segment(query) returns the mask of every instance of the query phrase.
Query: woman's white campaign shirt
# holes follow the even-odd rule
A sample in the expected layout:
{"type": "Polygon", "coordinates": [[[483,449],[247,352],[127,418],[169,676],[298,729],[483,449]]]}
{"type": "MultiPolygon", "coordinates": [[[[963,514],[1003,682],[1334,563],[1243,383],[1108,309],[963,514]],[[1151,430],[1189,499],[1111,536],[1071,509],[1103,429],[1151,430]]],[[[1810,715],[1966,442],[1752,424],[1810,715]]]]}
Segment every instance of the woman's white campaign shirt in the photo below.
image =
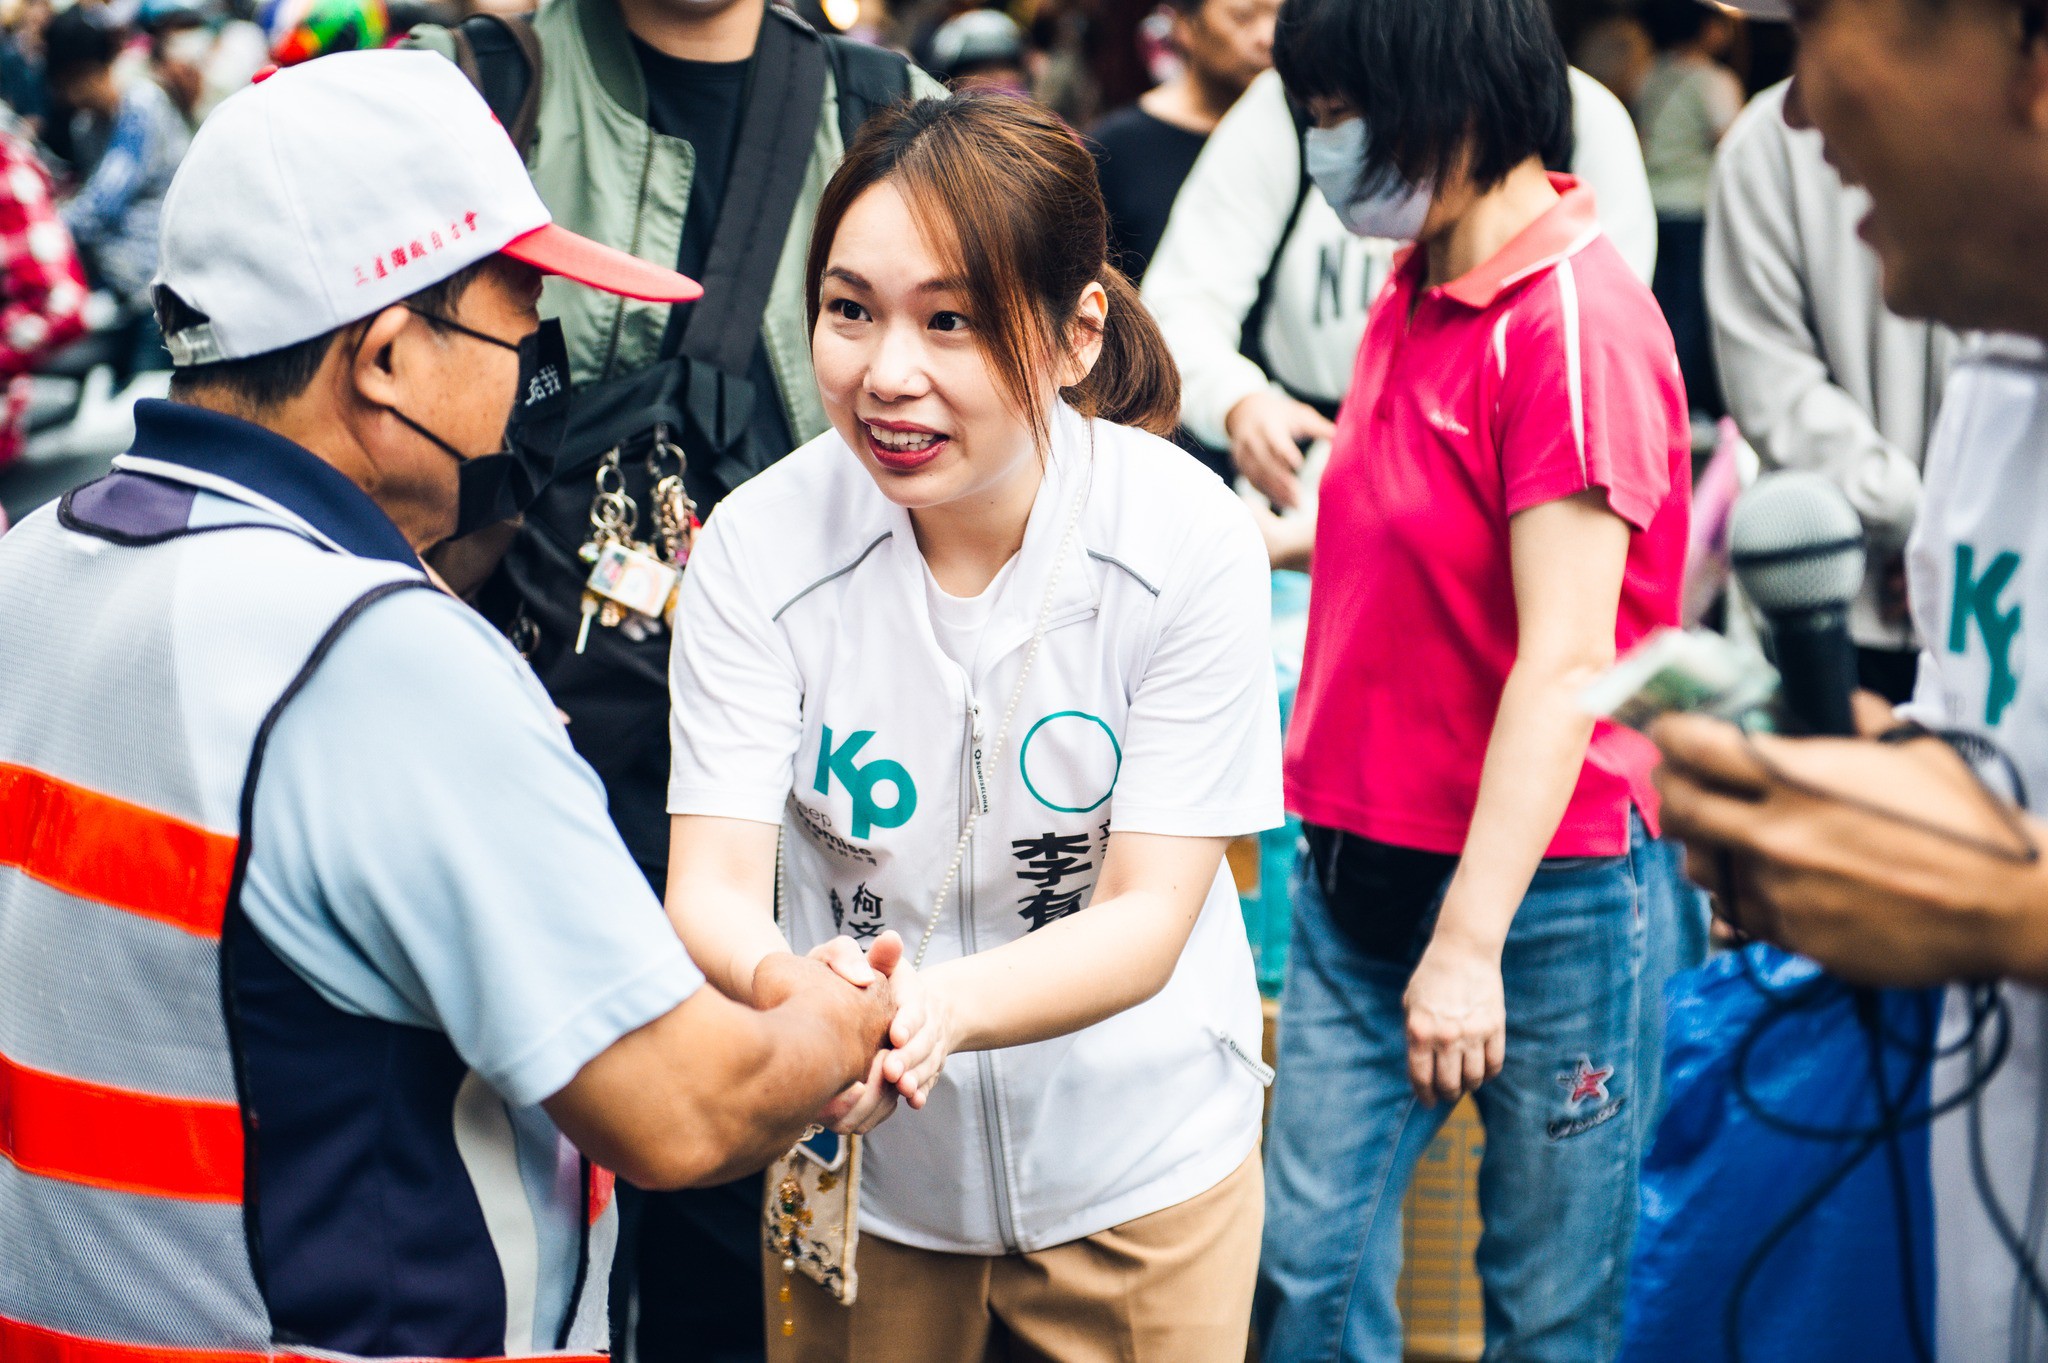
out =
{"type": "MultiPolygon", "coordinates": [[[[784,930],[799,953],[843,932],[865,944],[887,928],[918,944],[975,792],[977,748],[986,753],[989,799],[924,968],[1009,942],[1088,907],[1110,831],[1225,838],[1279,826],[1283,817],[1267,562],[1255,529],[1228,488],[1174,446],[1142,432],[1081,417],[1063,405],[1054,413],[1052,455],[1013,570],[998,582],[972,673],[941,650],[929,613],[925,566],[906,511],[887,500],[835,431],[820,436],[726,497],[703,530],[684,580],[674,649],[671,812],[781,823],[788,894],[784,930]],[[1077,486],[1087,500],[1061,570],[1048,628],[998,763],[991,750],[1034,632],[1077,486]]],[[[1174,1205],[1217,1185],[1255,1149],[1261,1111],[1261,1012],[1238,902],[1227,869],[1220,868],[1171,981],[1154,999],[1073,1035],[1017,1048],[952,1057],[924,1110],[902,1109],[868,1138],[863,1167],[863,1230],[928,1250],[990,1254],[1045,1249],[1174,1205]]]]}

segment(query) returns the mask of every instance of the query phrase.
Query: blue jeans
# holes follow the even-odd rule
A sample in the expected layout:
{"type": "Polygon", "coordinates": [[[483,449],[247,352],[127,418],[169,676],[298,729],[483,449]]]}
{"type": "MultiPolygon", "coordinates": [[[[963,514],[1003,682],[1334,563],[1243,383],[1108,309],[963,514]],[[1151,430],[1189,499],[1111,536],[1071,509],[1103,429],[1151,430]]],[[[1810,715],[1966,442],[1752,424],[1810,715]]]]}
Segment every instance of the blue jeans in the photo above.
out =
{"type": "MultiPolygon", "coordinates": [[[[1705,948],[1703,902],[1683,878],[1681,854],[1632,821],[1631,847],[1624,857],[1546,862],[1516,914],[1503,956],[1507,1033],[1505,1068],[1474,1095],[1487,1134],[1478,1190],[1484,1228],[1476,1256],[1485,1296],[1486,1359],[1491,1363],[1606,1363],[1619,1345],[1624,1288],[1637,1215],[1639,1164],[1658,1117],[1663,1023],[1662,985],[1676,967],[1697,963],[1705,948]]],[[[1306,860],[1297,871],[1294,928],[1279,1034],[1279,1070],[1266,1153],[1267,1213],[1255,1315],[1264,1363],[1400,1363],[1402,1335],[1396,1300],[1404,1193],[1418,1160],[1449,1112],[1419,1105],[1408,1082],[1403,995],[1416,961],[1368,954],[1334,926],[1314,871],[1306,860]]]]}

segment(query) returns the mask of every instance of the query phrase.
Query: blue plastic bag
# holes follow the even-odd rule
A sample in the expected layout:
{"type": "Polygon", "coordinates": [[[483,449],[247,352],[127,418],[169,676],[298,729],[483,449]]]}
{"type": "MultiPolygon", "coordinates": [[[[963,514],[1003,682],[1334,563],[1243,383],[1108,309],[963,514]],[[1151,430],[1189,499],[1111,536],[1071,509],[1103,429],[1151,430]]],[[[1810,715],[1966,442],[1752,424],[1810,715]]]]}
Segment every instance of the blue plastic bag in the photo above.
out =
{"type": "Polygon", "coordinates": [[[1621,1363],[1914,1363],[1909,1308],[1915,1306],[1924,1338],[1933,1330],[1933,1227],[1927,1127],[1922,1119],[1897,1138],[1897,1162],[1884,1143],[1847,1134],[1824,1139],[1777,1130],[1765,1117],[1831,1133],[1868,1132],[1884,1121],[1877,1078],[1881,1064],[1893,1112],[1926,1115],[1928,1058],[1939,1017],[1939,992],[1853,993],[1802,959],[1756,945],[1674,978],[1667,991],[1666,1112],[1643,1168],[1642,1208],[1631,1278],[1621,1363]],[[1866,1156],[1767,1253],[1742,1292],[1737,1320],[1730,1320],[1730,1302],[1744,1271],[1767,1236],[1861,1150],[1866,1156]],[[1885,1039],[1874,1058],[1867,1020],[1880,1019],[1885,1039]],[[1737,1070],[1747,1039],[1748,1054],[1739,1093],[1737,1070]]]}

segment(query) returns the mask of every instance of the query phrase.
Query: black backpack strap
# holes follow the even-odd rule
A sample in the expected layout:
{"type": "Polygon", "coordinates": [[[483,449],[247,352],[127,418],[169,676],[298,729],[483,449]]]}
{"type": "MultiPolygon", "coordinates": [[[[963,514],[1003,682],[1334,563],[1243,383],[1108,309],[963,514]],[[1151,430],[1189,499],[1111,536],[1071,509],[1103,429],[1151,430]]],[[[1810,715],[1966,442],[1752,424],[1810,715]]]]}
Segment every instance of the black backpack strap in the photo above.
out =
{"type": "Polygon", "coordinates": [[[870,115],[905,99],[912,92],[910,60],[897,53],[864,42],[828,34],[824,40],[835,81],[838,103],[838,121],[843,145],[850,146],[870,115]]]}
{"type": "Polygon", "coordinates": [[[449,29],[456,64],[484,98],[523,156],[531,152],[537,127],[543,59],[540,43],[528,17],[480,13],[449,29]]]}
{"type": "Polygon", "coordinates": [[[826,55],[817,34],[799,22],[776,22],[779,7],[769,6],[770,21],[762,26],[731,164],[746,171],[731,176],[703,271],[704,296],[691,309],[681,342],[681,353],[729,375],[744,376],[749,370],[785,239],[807,174],[824,94],[826,55]]]}
{"type": "Polygon", "coordinates": [[[1259,284],[1254,303],[1245,316],[1240,338],[1240,353],[1256,362],[1262,370],[1271,370],[1263,349],[1262,332],[1273,301],[1282,259],[1298,226],[1313,186],[1306,170],[1306,133],[1311,121],[1305,108],[1289,94],[1287,104],[1295,125],[1299,174],[1294,202],[1259,284]]]}

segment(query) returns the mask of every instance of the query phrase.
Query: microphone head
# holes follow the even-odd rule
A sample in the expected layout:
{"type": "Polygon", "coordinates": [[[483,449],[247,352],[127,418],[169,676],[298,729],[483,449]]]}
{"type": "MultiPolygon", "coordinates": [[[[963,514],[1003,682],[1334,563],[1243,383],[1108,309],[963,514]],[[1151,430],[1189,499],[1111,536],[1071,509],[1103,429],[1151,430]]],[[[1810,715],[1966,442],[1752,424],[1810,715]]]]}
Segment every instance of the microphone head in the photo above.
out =
{"type": "Polygon", "coordinates": [[[1866,573],[1861,519],[1835,485],[1819,474],[1791,469],[1762,476],[1737,500],[1730,523],[1731,558],[1744,591],[1766,616],[1846,607],[1856,596],[1866,573]]]}

